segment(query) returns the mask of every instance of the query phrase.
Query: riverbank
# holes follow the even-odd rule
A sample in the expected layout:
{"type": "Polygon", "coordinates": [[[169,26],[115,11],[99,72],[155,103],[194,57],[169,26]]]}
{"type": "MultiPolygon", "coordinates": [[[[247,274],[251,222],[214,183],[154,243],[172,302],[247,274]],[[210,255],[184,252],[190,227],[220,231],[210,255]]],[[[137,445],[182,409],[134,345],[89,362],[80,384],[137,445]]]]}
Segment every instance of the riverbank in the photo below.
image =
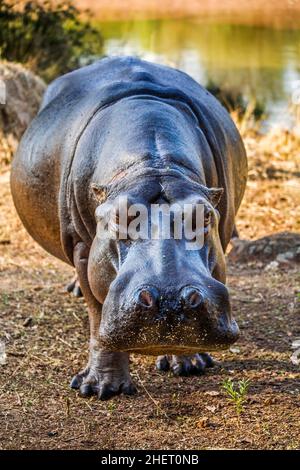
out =
{"type": "Polygon", "coordinates": [[[238,2],[235,0],[223,0],[222,2],[217,0],[190,0],[187,2],[180,0],[132,0],[128,1],[116,0],[75,0],[73,3],[81,9],[89,9],[101,20],[140,18],[154,19],[163,18],[203,17],[210,18],[220,18],[223,22],[226,17],[233,23],[265,25],[271,25],[279,27],[286,26],[292,27],[296,23],[300,24],[300,0],[291,1],[285,0],[281,1],[277,0],[270,2],[264,2],[261,0],[254,0],[250,2],[247,0],[242,0],[238,2]]]}

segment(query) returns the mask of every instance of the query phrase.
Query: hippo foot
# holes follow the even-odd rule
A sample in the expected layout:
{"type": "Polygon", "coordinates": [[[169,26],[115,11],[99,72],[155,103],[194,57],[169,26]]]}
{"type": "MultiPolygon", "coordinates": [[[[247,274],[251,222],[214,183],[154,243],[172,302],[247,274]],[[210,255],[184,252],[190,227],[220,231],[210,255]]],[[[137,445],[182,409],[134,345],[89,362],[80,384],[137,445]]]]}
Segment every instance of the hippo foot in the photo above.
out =
{"type": "Polygon", "coordinates": [[[72,294],[76,297],[81,297],[83,296],[79,282],[77,278],[77,276],[75,276],[72,280],[66,287],[67,292],[71,293],[72,294]]]}
{"type": "Polygon", "coordinates": [[[73,377],[70,386],[71,388],[79,390],[79,395],[83,397],[88,397],[96,394],[100,400],[107,400],[122,393],[126,395],[132,395],[137,392],[136,388],[132,382],[129,371],[129,361],[128,354],[124,353],[116,353],[102,352],[97,354],[96,359],[90,361],[91,365],[73,377]]]}
{"type": "Polygon", "coordinates": [[[204,374],[206,368],[214,367],[214,362],[210,355],[206,353],[201,353],[193,355],[163,355],[158,357],[156,362],[156,366],[159,371],[166,371],[171,370],[174,375],[178,376],[199,375],[204,374]]]}

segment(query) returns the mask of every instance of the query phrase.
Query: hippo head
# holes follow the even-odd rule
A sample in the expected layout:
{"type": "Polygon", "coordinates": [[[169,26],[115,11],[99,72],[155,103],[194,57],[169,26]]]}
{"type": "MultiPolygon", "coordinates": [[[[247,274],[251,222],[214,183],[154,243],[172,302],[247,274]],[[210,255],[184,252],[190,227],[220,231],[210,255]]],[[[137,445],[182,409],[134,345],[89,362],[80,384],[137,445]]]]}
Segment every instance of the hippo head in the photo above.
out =
{"type": "Polygon", "coordinates": [[[100,332],[101,347],[111,351],[127,351],[145,354],[189,354],[203,351],[223,349],[235,342],[239,334],[238,326],[232,318],[228,291],[225,285],[225,261],[218,230],[219,214],[217,207],[223,189],[210,189],[189,179],[167,174],[156,176],[151,174],[131,182],[125,180],[120,184],[113,184],[108,188],[94,184],[93,189],[100,203],[96,209],[97,231],[90,252],[88,270],[89,283],[94,296],[103,305],[100,332]],[[184,226],[184,217],[170,211],[168,236],[160,230],[157,220],[161,221],[163,216],[153,221],[153,205],[157,207],[163,205],[173,207],[188,207],[190,225],[193,229],[187,236],[185,230],[178,236],[178,224],[184,226]],[[195,222],[196,207],[201,207],[200,225],[195,222]]]}

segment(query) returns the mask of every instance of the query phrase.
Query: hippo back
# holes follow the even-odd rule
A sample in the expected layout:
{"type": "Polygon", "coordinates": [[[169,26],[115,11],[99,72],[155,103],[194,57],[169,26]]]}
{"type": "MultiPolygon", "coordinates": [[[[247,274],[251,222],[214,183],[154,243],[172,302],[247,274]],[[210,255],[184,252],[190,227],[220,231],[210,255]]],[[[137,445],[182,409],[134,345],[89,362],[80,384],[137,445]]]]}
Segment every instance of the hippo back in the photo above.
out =
{"type": "MultiPolygon", "coordinates": [[[[87,244],[91,244],[95,231],[95,223],[91,223],[92,215],[81,216],[79,226],[75,228],[72,213],[80,211],[72,192],[72,165],[78,143],[87,128],[98,113],[124,98],[137,95],[154,96],[162,100],[169,99],[180,101],[188,105],[196,117],[200,128],[204,134],[213,155],[218,175],[218,185],[225,189],[220,208],[221,215],[220,234],[224,250],[228,242],[235,214],[240,204],[245,186],[247,171],[246,155],[240,136],[228,113],[212,95],[186,74],[175,69],[151,63],[130,57],[122,58],[107,58],[58,78],[47,89],[40,111],[23,137],[13,163],[11,184],[15,205],[24,224],[29,232],[46,250],[65,261],[73,263],[73,246],[77,239],[84,237],[87,244]]],[[[86,197],[90,197],[88,185],[90,172],[89,165],[85,165],[80,176],[86,183],[86,197]]]]}

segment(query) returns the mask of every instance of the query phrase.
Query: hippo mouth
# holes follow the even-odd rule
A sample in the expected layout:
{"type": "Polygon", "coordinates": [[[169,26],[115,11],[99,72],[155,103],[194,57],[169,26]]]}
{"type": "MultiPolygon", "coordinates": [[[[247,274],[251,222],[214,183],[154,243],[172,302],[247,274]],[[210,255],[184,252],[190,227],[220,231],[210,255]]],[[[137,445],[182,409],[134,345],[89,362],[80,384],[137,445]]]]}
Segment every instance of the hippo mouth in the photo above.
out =
{"type": "Polygon", "coordinates": [[[160,331],[156,328],[149,330],[142,329],[137,333],[130,335],[128,331],[125,336],[123,330],[122,335],[114,331],[107,335],[100,335],[101,348],[110,351],[120,351],[145,355],[162,355],[167,354],[186,355],[210,351],[216,351],[228,349],[239,337],[239,328],[235,320],[227,321],[225,326],[223,322],[218,324],[218,329],[215,324],[213,328],[201,329],[195,332],[195,324],[193,328],[173,328],[171,334],[170,330],[166,333],[165,329],[160,331]]]}
{"type": "Polygon", "coordinates": [[[151,345],[144,347],[136,347],[132,349],[127,349],[123,351],[125,352],[143,355],[151,355],[155,356],[162,355],[191,355],[199,353],[204,353],[208,351],[217,351],[227,349],[229,345],[218,345],[218,347],[214,347],[204,348],[200,346],[183,346],[157,345],[153,344],[155,345],[151,345]]]}
{"type": "Polygon", "coordinates": [[[224,284],[207,275],[204,280],[199,276],[200,281],[192,279],[179,286],[160,286],[157,280],[154,284],[143,284],[133,290],[128,289],[124,290],[124,282],[119,281],[121,289],[121,299],[118,291],[111,291],[109,296],[107,296],[103,305],[99,334],[101,348],[108,351],[119,351],[150,355],[174,354],[183,355],[228,349],[239,337],[239,328],[231,313],[231,309],[228,290],[224,284]]]}

